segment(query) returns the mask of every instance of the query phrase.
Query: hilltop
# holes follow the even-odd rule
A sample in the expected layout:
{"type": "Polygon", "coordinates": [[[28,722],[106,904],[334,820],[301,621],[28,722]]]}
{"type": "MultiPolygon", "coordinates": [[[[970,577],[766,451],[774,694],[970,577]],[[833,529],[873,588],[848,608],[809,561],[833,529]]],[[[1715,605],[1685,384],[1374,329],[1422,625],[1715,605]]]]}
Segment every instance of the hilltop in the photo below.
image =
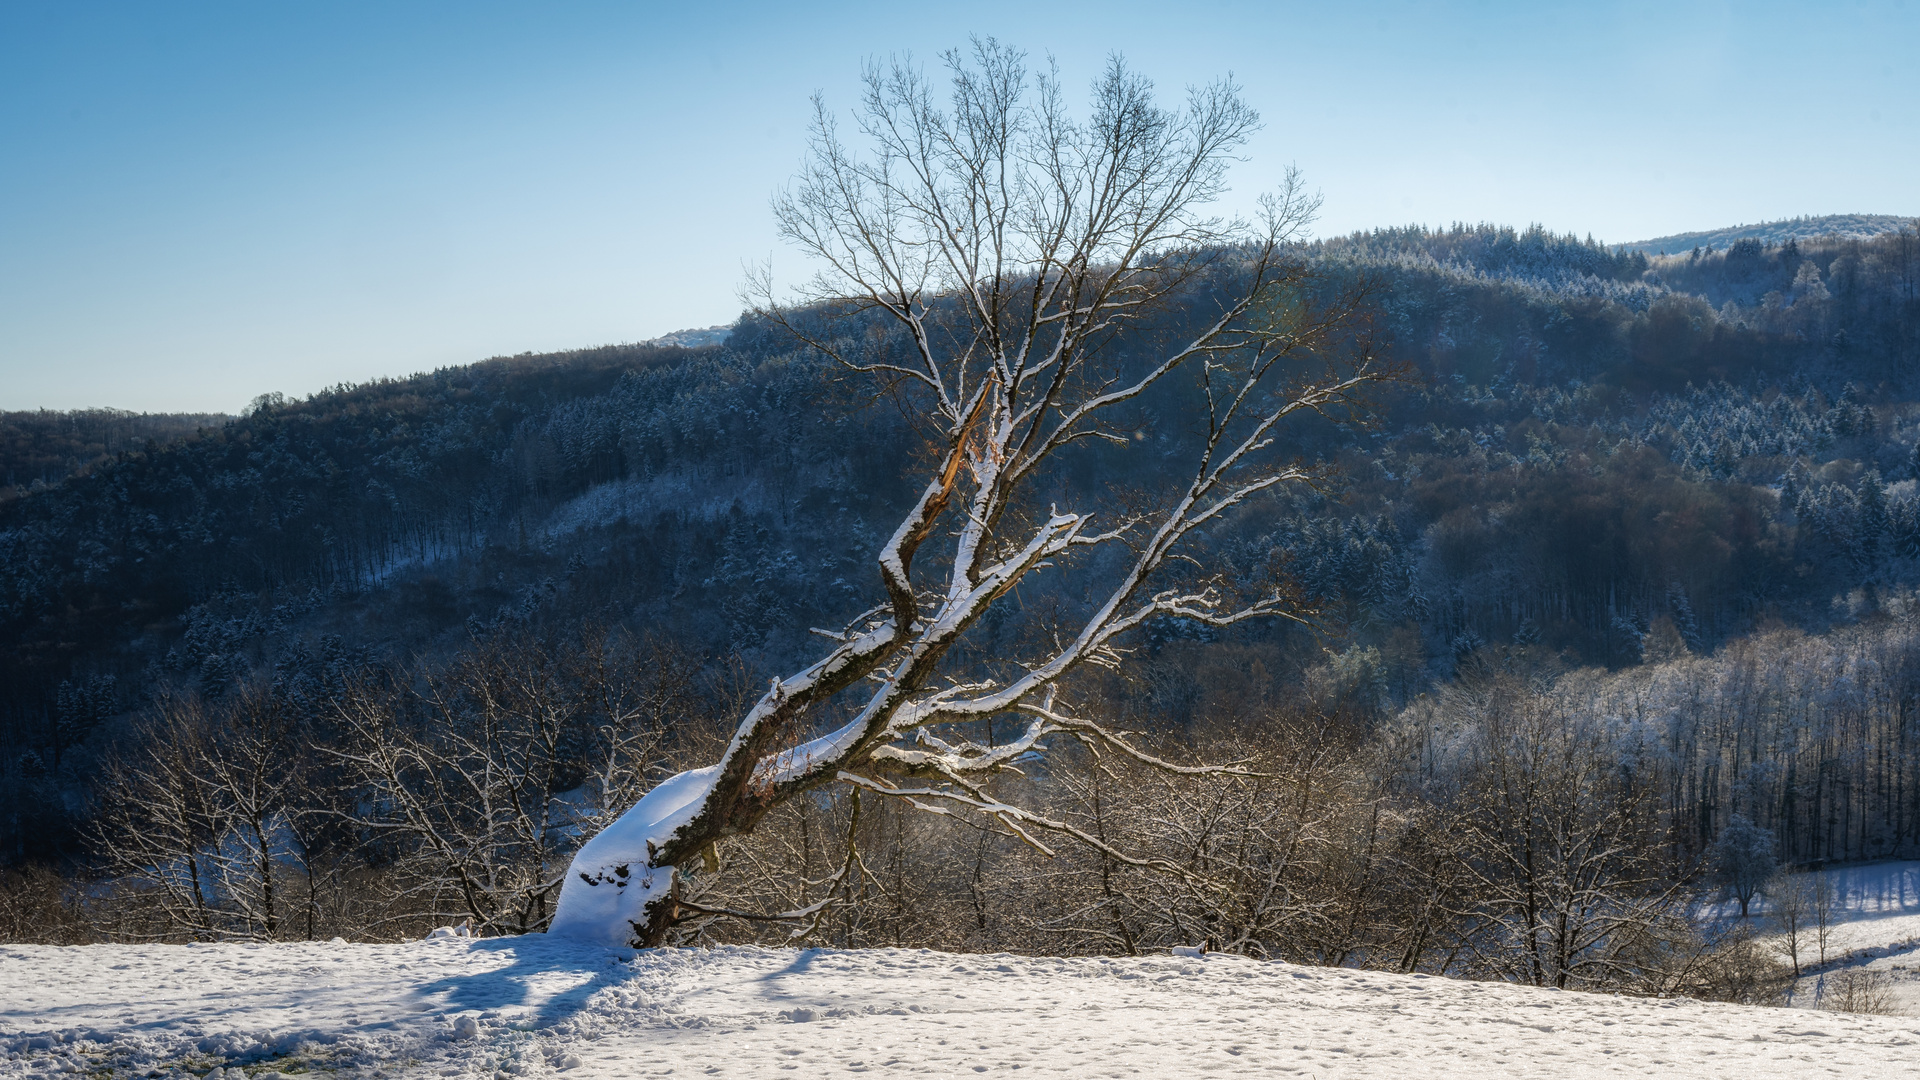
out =
{"type": "Polygon", "coordinates": [[[1784,244],[1788,239],[1805,240],[1821,237],[1837,237],[1851,239],[1867,239],[1895,231],[1917,219],[1911,216],[1864,214],[1843,214],[1803,217],[1679,234],[1615,245],[1617,251],[1651,254],[1674,254],[1687,252],[1695,247],[1710,247],[1718,251],[1739,240],[1752,239],[1771,245],[1784,244]]]}

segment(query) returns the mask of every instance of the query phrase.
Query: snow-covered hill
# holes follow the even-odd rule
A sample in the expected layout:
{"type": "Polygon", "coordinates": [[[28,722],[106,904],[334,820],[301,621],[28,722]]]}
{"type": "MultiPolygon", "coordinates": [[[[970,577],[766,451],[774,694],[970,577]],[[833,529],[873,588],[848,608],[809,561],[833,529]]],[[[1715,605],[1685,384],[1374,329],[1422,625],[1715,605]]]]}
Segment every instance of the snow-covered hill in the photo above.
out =
{"type": "Polygon", "coordinates": [[[678,330],[640,343],[644,345],[677,346],[688,348],[696,348],[724,343],[733,330],[733,324],[721,324],[708,327],[678,330]]]}
{"type": "Polygon", "coordinates": [[[212,1069],[367,1076],[766,1077],[879,1073],[951,1076],[1486,1076],[1907,1076],[1920,1058],[1920,1020],[1561,993],[1494,984],[1260,963],[1227,956],[1120,959],[1047,959],[905,951],[761,950],[630,952],[533,937],[382,945],[330,944],[46,947],[0,946],[0,1075],[182,1076],[212,1069]]]}
{"type": "Polygon", "coordinates": [[[1896,215],[1860,214],[1840,214],[1798,218],[1685,233],[1616,245],[1617,251],[1641,251],[1649,254],[1668,253],[1683,253],[1694,247],[1710,245],[1721,250],[1740,239],[1756,239],[1771,244],[1782,244],[1789,238],[1802,240],[1825,236],[1865,239],[1898,229],[1915,219],[1896,215]]]}

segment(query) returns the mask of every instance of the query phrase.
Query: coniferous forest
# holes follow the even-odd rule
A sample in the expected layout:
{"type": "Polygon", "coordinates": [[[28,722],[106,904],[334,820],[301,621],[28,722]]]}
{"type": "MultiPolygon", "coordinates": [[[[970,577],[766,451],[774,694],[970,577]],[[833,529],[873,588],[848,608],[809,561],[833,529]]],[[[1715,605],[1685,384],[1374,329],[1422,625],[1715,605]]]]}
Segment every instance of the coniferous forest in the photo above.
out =
{"type": "MultiPolygon", "coordinates": [[[[809,931],[832,943],[1039,952],[1132,952],[1192,940],[1260,956],[1641,992],[1766,1001],[1781,977],[1738,938],[1704,931],[1688,911],[1768,869],[1920,854],[1920,232],[1913,224],[1861,238],[1794,224],[1786,232],[1659,254],[1497,226],[1390,229],[1315,242],[1305,254],[1325,293],[1366,297],[1364,335],[1404,373],[1377,393],[1368,427],[1311,422],[1285,435],[1328,479],[1218,521],[1198,541],[1236,584],[1289,580],[1312,617],[1218,628],[1165,619],[1129,643],[1131,662],[1072,687],[1107,719],[1193,760],[1249,762],[1242,775],[1167,776],[1079,746],[1086,768],[1040,776],[1027,795],[1095,837],[1127,836],[1173,874],[1084,847],[1043,854],[1015,835],[841,797],[802,800],[711,859],[702,903],[767,910],[803,905],[800,883],[829,881],[848,898],[809,931]]],[[[914,497],[934,451],[896,391],[848,377],[784,327],[745,316],[720,345],[625,345],[505,358],[293,398],[263,394],[242,417],[27,413],[0,416],[0,938],[37,941],[399,938],[454,919],[495,934],[543,929],[574,848],[660,778],[713,751],[769,677],[807,659],[814,629],[849,625],[876,591],[875,555],[914,497]]],[[[1201,387],[1168,382],[1135,403],[1130,438],[1083,446],[1053,482],[1116,515],[1173,479],[1201,387]]],[[[795,314],[804,334],[868,356],[901,346],[877,319],[817,308],[795,314]]],[[[1012,602],[1068,626],[1089,597],[1073,572],[1026,584],[1012,602]]],[[[698,929],[707,940],[783,940],[787,929],[719,918],[698,929]]],[[[989,655],[1031,629],[986,616],[967,646],[989,655]]],[[[1205,305],[1164,313],[1153,332],[1178,337],[1205,305]]]]}

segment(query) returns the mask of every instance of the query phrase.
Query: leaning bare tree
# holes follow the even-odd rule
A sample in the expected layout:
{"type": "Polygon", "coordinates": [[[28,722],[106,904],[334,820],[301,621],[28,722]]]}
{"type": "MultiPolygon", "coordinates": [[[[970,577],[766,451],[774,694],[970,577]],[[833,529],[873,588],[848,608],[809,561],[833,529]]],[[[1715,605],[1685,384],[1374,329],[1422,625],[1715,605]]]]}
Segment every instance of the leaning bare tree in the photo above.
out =
{"type": "MultiPolygon", "coordinates": [[[[1184,110],[1157,106],[1150,83],[1114,59],[1094,86],[1091,116],[1070,118],[1055,73],[1029,77],[1021,55],[990,41],[945,56],[952,98],[943,112],[929,77],[906,63],[868,69],[857,122],[869,153],[857,154],[818,101],[808,164],[774,206],[782,235],[825,269],[787,305],[756,281],[758,314],[897,393],[937,434],[926,487],[877,555],[885,602],[851,622],[816,663],[773,684],[746,713],[718,762],[669,778],[580,850],[567,877],[551,931],[616,944],[659,945],[677,923],[729,914],[698,903],[681,885],[698,866],[716,866],[715,843],[750,831],[777,806],[830,785],[974,818],[1047,850],[1048,835],[1063,835],[1135,866],[1151,862],[1078,827],[996,797],[989,788],[1060,736],[1171,771],[1197,771],[1159,758],[1073,703],[1068,677],[1088,665],[1124,665],[1127,638],[1153,619],[1175,617],[1217,627],[1301,612],[1277,577],[1253,591],[1197,565],[1205,532],[1253,497],[1316,479],[1317,469],[1280,453],[1283,421],[1309,413],[1352,420],[1362,389],[1385,374],[1355,332],[1356,297],[1318,303],[1298,243],[1316,206],[1292,170],[1251,221],[1213,214],[1228,168],[1259,122],[1230,81],[1191,91],[1184,110]],[[1174,490],[1099,525],[1086,513],[1042,504],[1062,488],[1057,467],[1087,443],[1130,440],[1120,421],[1178,375],[1188,382],[1190,469],[1174,490]],[[1030,655],[981,657],[962,642],[989,608],[1042,568],[1070,564],[1098,579],[1080,617],[1036,635],[1030,655]],[[981,721],[1013,719],[1012,738],[983,738],[981,721]]],[[[852,856],[815,905],[769,917],[806,920],[834,901],[852,856]]]]}

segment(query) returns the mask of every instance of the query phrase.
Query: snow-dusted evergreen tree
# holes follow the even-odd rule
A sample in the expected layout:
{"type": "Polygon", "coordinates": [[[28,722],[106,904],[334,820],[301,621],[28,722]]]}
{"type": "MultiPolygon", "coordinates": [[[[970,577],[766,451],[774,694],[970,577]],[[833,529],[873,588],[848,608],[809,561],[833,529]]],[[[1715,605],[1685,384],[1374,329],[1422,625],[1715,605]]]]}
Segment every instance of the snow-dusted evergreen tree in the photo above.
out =
{"type": "MultiPolygon", "coordinates": [[[[1282,424],[1306,413],[1346,418],[1381,369],[1362,348],[1345,346],[1358,299],[1314,297],[1306,261],[1294,246],[1317,205],[1291,170],[1252,223],[1211,214],[1229,165],[1259,122],[1229,81],[1193,90],[1180,111],[1156,105],[1150,83],[1115,59],[1096,84],[1089,118],[1070,117],[1054,73],[1028,74],[1021,54],[988,41],[946,56],[952,99],[943,112],[932,79],[908,64],[870,67],[855,125],[872,152],[859,155],[819,104],[808,160],[793,187],[774,200],[780,232],[822,269],[791,307],[759,281],[760,315],[895,392],[933,433],[926,487],[877,555],[884,601],[837,632],[818,662],[773,683],[743,717],[719,761],[667,779],[581,849],[566,880],[551,932],[615,943],[660,944],[677,923],[729,914],[700,905],[682,886],[694,868],[717,865],[716,843],[751,831],[774,807],[827,786],[944,813],[969,813],[1042,849],[1056,833],[1135,866],[1149,861],[1106,839],[996,795],[995,785],[1062,738],[1180,772],[1084,710],[1062,681],[1085,665],[1124,665],[1128,635],[1169,616],[1210,628],[1298,612],[1289,590],[1275,578],[1248,588],[1208,569],[1209,532],[1251,498],[1315,479],[1317,469],[1279,454],[1282,424]],[[1108,522],[1052,501],[1073,491],[1063,468],[1081,444],[1141,442],[1152,419],[1133,412],[1147,389],[1190,379],[1191,414],[1165,419],[1177,432],[1153,451],[1186,449],[1192,466],[1176,490],[1145,494],[1108,522]],[[989,655],[966,648],[967,631],[1028,576],[1053,565],[1083,574],[1087,600],[1064,624],[1026,611],[1026,633],[1000,632],[1019,652],[989,655]],[[1172,318],[1177,301],[1205,313],[1196,327],[1172,318]]],[[[858,866],[850,852],[816,904],[771,916],[805,921],[836,901],[858,866]]]]}
{"type": "Polygon", "coordinates": [[[1704,646],[1698,623],[1685,588],[1678,581],[1669,583],[1667,598],[1672,621],[1688,650],[1697,652],[1704,646]]]}
{"type": "Polygon", "coordinates": [[[1878,470],[1868,469],[1859,479],[1855,493],[1858,510],[1858,540],[1860,556],[1863,560],[1870,560],[1876,553],[1889,525],[1889,512],[1885,488],[1878,470]]]}

